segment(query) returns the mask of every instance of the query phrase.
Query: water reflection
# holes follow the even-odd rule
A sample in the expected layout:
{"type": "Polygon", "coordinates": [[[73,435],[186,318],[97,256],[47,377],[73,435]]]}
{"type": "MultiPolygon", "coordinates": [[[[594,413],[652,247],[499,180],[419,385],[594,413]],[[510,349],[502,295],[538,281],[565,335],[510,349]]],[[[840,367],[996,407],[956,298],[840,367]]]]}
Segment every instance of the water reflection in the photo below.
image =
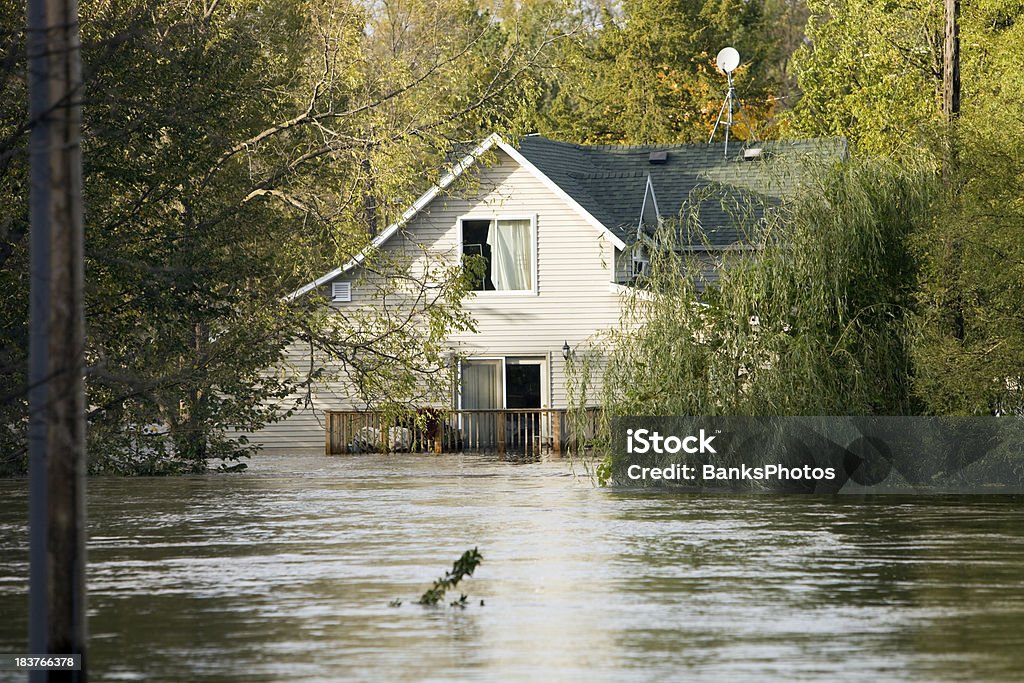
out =
{"type": "MultiPolygon", "coordinates": [[[[358,458],[262,458],[247,475],[168,479],[103,479],[90,481],[90,618],[92,658],[97,680],[221,681],[408,680],[1018,680],[1024,667],[1024,507],[1018,498],[834,498],[694,496],[599,490],[568,475],[563,463],[514,465],[461,457],[358,458]],[[472,605],[465,611],[423,608],[410,603],[465,549],[478,545],[486,560],[467,586],[472,605]],[[399,609],[386,606],[396,596],[406,601],[399,609]]],[[[26,550],[24,481],[0,481],[0,652],[24,650],[26,550]]]]}

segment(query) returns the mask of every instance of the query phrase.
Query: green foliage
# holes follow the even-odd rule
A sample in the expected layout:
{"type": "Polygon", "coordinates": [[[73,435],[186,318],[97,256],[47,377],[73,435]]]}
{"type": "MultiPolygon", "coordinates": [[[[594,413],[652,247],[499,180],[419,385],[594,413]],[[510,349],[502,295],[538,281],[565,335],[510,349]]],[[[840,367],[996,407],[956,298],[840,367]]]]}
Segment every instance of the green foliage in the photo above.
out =
{"type": "Polygon", "coordinates": [[[879,2],[872,0],[808,0],[811,17],[806,28],[807,42],[794,53],[793,60],[802,96],[788,120],[790,134],[798,137],[846,136],[855,151],[897,157],[920,153],[919,147],[934,136],[941,121],[942,3],[918,0],[903,3],[879,2]]]}
{"type": "MultiPolygon", "coordinates": [[[[551,103],[540,119],[541,131],[558,138],[590,143],[705,142],[716,120],[725,92],[725,78],[717,71],[714,60],[719,50],[729,44],[739,49],[744,63],[736,73],[737,94],[743,107],[742,113],[763,139],[776,109],[792,88],[785,64],[799,33],[803,17],[801,2],[712,0],[625,0],[613,10],[605,7],[593,28],[577,30],[572,43],[567,43],[558,65],[560,74],[552,85],[551,103]]],[[[739,123],[733,130],[738,137],[749,138],[751,132],[739,123]]]]}
{"type": "Polygon", "coordinates": [[[692,197],[679,220],[661,227],[651,247],[651,274],[645,286],[633,291],[621,328],[611,336],[609,357],[600,366],[601,402],[607,420],[616,415],[894,415],[914,413],[907,339],[912,317],[915,265],[907,247],[909,237],[926,226],[935,184],[928,172],[881,162],[852,160],[829,168],[817,163],[800,169],[802,189],[782,207],[735,206],[736,222],[746,230],[746,243],[755,249],[718,252],[714,258],[720,277],[717,285],[704,288],[699,284],[710,265],[702,251],[688,250],[687,245],[706,243],[696,208],[720,192],[712,187],[692,197]],[[765,219],[752,220],[761,211],[765,219]]]}
{"type": "MultiPolygon", "coordinates": [[[[923,0],[896,3],[867,0],[808,0],[811,17],[806,28],[807,42],[793,54],[794,68],[803,96],[787,120],[787,131],[796,136],[846,136],[856,152],[899,158],[909,156],[930,158],[936,165],[944,158],[948,142],[942,109],[942,80],[944,16],[942,3],[923,0]]],[[[1019,18],[1024,9],[1022,0],[988,0],[961,4],[960,34],[961,50],[962,114],[970,118],[992,108],[995,101],[1004,101],[1019,87],[1024,69],[1018,50],[1022,30],[1019,18]]]]}
{"type": "Polygon", "coordinates": [[[27,427],[27,398],[25,394],[26,352],[28,345],[28,271],[23,266],[28,260],[27,230],[28,220],[28,166],[25,152],[27,96],[26,79],[22,77],[26,19],[22,3],[0,2],[0,475],[27,471],[27,453],[24,447],[27,427]]]}
{"type": "MultiPolygon", "coordinates": [[[[803,98],[784,118],[784,132],[798,136],[845,136],[850,140],[855,161],[840,172],[819,174],[774,221],[751,232],[764,248],[753,254],[724,254],[722,285],[701,294],[693,282],[707,265],[665,246],[702,233],[687,215],[660,246],[648,290],[634,296],[631,321],[613,338],[613,355],[576,362],[574,406],[594,401],[593,380],[603,375],[602,401],[615,411],[639,414],[908,414],[986,414],[1024,411],[1024,326],[1021,315],[1024,231],[1020,120],[1024,112],[1024,65],[1018,47],[1024,39],[1020,0],[964,3],[961,18],[962,111],[951,126],[941,112],[942,4],[933,2],[877,3],[864,0],[810,0],[807,40],[792,59],[803,98]]],[[[601,101],[617,101],[607,92],[601,101]]]]}
{"type": "Polygon", "coordinates": [[[598,486],[603,487],[611,483],[613,476],[613,471],[612,462],[610,457],[606,457],[599,462],[595,468],[596,478],[596,482],[598,486]]]}
{"type": "MultiPolygon", "coordinates": [[[[444,576],[435,581],[431,588],[426,591],[417,602],[422,605],[435,605],[443,599],[447,591],[456,588],[462,579],[472,575],[475,570],[481,563],[483,559],[476,547],[463,553],[461,557],[454,563],[451,571],[446,572],[444,576]]],[[[466,608],[468,599],[465,594],[461,594],[459,599],[452,602],[450,606],[466,608]]]]}
{"type": "MultiPolygon", "coordinates": [[[[87,299],[89,338],[90,468],[94,471],[202,471],[209,459],[236,459],[249,450],[231,438],[233,428],[251,429],[275,417],[265,400],[284,397],[290,386],[261,370],[276,361],[302,314],[279,299],[294,258],[310,254],[295,243],[303,217],[290,206],[266,200],[258,191],[285,188],[292,178],[272,179],[291,154],[269,140],[259,152],[231,154],[237,140],[251,138],[299,107],[306,80],[312,77],[305,52],[311,37],[304,3],[232,3],[208,16],[187,3],[165,2],[148,7],[142,3],[83,5],[83,58],[89,72],[83,141],[87,208],[87,299]],[[130,457],[139,429],[150,423],[166,427],[166,442],[151,452],[168,455],[166,463],[146,464],[148,458],[130,457]]],[[[291,144],[305,144],[296,135],[291,144]]]]}

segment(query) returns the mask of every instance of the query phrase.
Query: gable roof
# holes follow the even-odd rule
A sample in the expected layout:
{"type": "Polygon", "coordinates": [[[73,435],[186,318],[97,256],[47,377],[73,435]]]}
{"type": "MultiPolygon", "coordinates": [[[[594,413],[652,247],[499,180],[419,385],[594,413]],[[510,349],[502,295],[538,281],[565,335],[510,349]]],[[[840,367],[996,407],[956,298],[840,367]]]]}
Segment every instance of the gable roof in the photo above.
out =
{"type": "Polygon", "coordinates": [[[587,222],[592,225],[619,249],[625,248],[625,244],[619,236],[591,214],[572,197],[524,157],[513,147],[504,141],[497,133],[493,133],[452,168],[440,181],[425,192],[402,214],[401,218],[376,236],[362,252],[346,263],[298,289],[286,296],[285,300],[293,300],[328,282],[364,261],[368,253],[381,246],[429,204],[445,189],[467,170],[485,153],[495,147],[499,148],[532,174],[571,207],[587,222]]]}
{"type": "MultiPolygon", "coordinates": [[[[651,230],[650,220],[641,221],[641,215],[647,215],[656,190],[655,210],[660,218],[675,218],[693,190],[709,186],[721,186],[731,197],[758,196],[776,204],[795,190],[798,176],[792,173],[766,174],[762,164],[745,161],[744,151],[749,147],[762,150],[758,159],[776,156],[792,160],[800,157],[839,158],[846,155],[846,140],[836,139],[750,143],[745,147],[733,143],[734,152],[726,157],[724,143],[676,145],[581,145],[559,142],[535,134],[521,139],[518,148],[508,144],[496,133],[489,136],[420,197],[399,218],[373,239],[366,249],[346,263],[289,294],[285,300],[292,300],[330,281],[363,262],[368,254],[391,238],[490,149],[499,148],[540,181],[617,248],[622,249],[637,236],[638,226],[643,222],[645,230],[651,230]],[[666,152],[658,164],[650,162],[651,152],[666,152]]],[[[700,216],[713,246],[727,246],[740,240],[734,219],[718,196],[700,203],[700,216]]]]}

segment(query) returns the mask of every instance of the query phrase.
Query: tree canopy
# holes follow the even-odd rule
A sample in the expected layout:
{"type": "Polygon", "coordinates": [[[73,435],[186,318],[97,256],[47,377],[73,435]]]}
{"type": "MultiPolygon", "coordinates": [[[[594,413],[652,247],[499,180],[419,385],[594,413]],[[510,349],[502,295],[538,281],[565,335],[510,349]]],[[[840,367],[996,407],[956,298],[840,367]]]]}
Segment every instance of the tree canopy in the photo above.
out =
{"type": "Polygon", "coordinates": [[[602,8],[592,30],[582,32],[564,44],[557,62],[560,72],[551,85],[550,102],[540,119],[539,128],[557,138],[590,143],[705,142],[718,115],[726,90],[726,80],[714,64],[718,50],[730,44],[740,51],[743,61],[736,73],[737,94],[742,107],[742,120],[751,126],[736,125],[736,133],[743,137],[772,135],[775,113],[792,90],[786,64],[794,35],[802,19],[802,4],[775,0],[748,2],[729,0],[625,0],[620,4],[602,8]]]}

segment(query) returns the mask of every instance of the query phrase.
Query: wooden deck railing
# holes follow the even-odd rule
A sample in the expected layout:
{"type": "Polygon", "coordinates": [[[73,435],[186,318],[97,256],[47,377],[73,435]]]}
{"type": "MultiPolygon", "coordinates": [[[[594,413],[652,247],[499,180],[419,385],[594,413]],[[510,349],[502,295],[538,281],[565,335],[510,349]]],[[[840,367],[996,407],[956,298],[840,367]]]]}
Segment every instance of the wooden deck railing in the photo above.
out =
{"type": "Polygon", "coordinates": [[[564,409],[511,409],[487,410],[422,409],[418,413],[396,418],[387,418],[377,411],[326,410],[325,452],[329,455],[358,452],[379,452],[488,453],[538,456],[546,452],[557,455],[563,452],[569,437],[564,409]]]}

